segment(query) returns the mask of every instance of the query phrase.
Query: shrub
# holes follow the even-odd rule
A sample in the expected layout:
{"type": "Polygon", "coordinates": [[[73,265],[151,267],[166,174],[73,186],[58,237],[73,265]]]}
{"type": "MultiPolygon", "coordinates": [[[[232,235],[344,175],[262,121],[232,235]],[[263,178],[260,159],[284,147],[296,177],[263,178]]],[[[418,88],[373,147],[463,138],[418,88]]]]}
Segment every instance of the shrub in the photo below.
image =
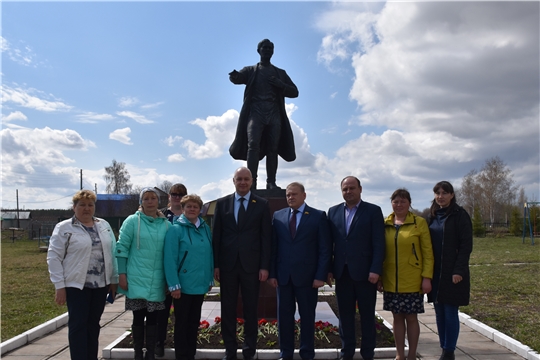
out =
{"type": "Polygon", "coordinates": [[[475,206],[474,209],[472,222],[473,230],[473,235],[476,237],[484,237],[486,233],[486,232],[478,206],[475,206]]]}

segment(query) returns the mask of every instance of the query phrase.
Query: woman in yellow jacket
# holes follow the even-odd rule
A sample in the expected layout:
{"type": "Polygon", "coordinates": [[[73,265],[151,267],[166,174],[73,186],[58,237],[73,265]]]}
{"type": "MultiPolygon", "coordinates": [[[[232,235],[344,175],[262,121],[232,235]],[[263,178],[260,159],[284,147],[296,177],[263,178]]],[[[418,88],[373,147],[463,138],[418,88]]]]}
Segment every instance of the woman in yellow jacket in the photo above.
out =
{"type": "Polygon", "coordinates": [[[431,292],[431,283],[434,261],[429,230],[426,220],[410,212],[411,200],[410,193],[405,189],[398,189],[391,195],[391,201],[393,212],[385,220],[386,255],[383,265],[383,273],[378,285],[379,291],[384,291],[384,309],[393,312],[393,327],[397,354],[396,360],[415,359],[420,330],[417,314],[424,313],[423,294],[431,292]],[[409,348],[408,357],[404,356],[405,332],[409,341],[409,348]]]}

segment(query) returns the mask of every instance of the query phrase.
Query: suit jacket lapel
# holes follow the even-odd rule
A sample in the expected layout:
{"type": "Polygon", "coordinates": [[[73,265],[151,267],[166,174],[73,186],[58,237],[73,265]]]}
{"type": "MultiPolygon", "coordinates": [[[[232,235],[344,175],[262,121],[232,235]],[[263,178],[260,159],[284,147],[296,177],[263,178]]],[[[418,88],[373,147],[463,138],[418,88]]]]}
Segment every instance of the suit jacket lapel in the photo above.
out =
{"type": "Polygon", "coordinates": [[[297,235],[298,237],[298,233],[305,225],[306,227],[305,223],[309,221],[310,209],[307,205],[304,208],[304,210],[300,219],[300,223],[297,226],[297,235]]]}
{"type": "Polygon", "coordinates": [[[226,205],[227,205],[228,210],[229,214],[232,214],[229,216],[232,216],[232,220],[229,221],[233,221],[238,227],[238,223],[236,221],[234,210],[234,202],[236,201],[235,194],[234,192],[230,197],[229,200],[226,205]]]}
{"type": "MultiPolygon", "coordinates": [[[[364,202],[362,201],[361,201],[354,216],[349,229],[349,233],[351,233],[353,228],[355,227],[359,217],[365,210],[364,202]]],[[[346,231],[346,226],[345,228],[345,233],[346,231]]],[[[345,212],[346,211],[342,212],[345,213],[345,212]]]]}

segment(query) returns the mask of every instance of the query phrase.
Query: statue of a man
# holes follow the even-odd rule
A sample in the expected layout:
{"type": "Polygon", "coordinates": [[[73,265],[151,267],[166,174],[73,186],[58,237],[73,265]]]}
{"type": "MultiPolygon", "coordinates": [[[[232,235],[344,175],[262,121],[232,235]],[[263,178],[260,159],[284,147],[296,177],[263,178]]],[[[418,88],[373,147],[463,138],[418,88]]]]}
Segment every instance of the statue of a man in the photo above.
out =
{"type": "Polygon", "coordinates": [[[266,189],[280,189],[276,184],[276,176],[279,154],[286,162],[294,161],[296,157],[293,136],[289,121],[285,109],[285,97],[294,98],[298,97],[298,90],[285,71],[271,64],[270,60],[273,54],[274,44],[267,38],[258,43],[257,51],[260,55],[260,62],[253,66],[247,66],[239,71],[233,70],[229,75],[230,81],[235,84],[245,84],[244,101],[240,114],[235,138],[229,150],[231,156],[238,160],[247,160],[247,166],[251,171],[253,179],[252,190],[257,188],[257,172],[259,163],[266,155],[267,182],[266,189]]]}

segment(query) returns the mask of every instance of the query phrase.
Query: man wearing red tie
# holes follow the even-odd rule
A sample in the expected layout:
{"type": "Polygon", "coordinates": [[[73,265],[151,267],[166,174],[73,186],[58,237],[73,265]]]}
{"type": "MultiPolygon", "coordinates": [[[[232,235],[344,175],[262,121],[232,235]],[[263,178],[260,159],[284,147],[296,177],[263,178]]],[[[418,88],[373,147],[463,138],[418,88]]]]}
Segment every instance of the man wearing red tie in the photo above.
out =
{"type": "Polygon", "coordinates": [[[280,357],[284,360],[292,360],[294,353],[294,337],[296,304],[297,302],[301,321],[300,357],[304,360],[314,359],[314,326],[318,292],[318,288],[323,286],[328,274],[331,255],[331,244],[328,224],[325,212],[310,207],[305,203],[306,195],[304,186],[296,181],[287,186],[286,195],[288,207],[275,212],[272,224],[272,258],[268,283],[277,288],[278,304],[278,325],[280,348],[280,357]]]}

